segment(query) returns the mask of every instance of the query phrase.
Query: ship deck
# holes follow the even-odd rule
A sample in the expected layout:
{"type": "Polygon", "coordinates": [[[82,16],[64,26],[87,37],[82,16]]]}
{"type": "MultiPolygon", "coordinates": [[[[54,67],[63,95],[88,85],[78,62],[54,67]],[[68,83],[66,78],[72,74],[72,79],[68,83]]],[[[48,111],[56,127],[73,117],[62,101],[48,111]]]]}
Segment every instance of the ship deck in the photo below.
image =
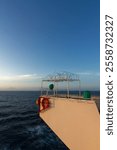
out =
{"type": "Polygon", "coordinates": [[[50,97],[51,107],[48,109],[40,113],[40,116],[55,133],[63,142],[70,150],[99,150],[100,148],[100,125],[99,112],[97,108],[94,100],[86,100],[74,98],[73,97],[68,99],[69,98],[62,97],[62,94],[61,97],[50,97]]]}

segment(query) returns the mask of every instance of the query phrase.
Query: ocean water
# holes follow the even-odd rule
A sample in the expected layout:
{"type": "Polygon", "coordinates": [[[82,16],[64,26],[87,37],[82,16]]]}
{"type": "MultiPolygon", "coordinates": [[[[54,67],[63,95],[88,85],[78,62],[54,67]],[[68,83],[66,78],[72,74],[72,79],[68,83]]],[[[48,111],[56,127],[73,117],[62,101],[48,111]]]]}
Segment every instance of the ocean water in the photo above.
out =
{"type": "Polygon", "coordinates": [[[40,92],[13,92],[2,92],[1,90],[0,95],[0,150],[68,150],[68,149],[62,142],[52,131],[41,119],[38,115],[38,107],[35,103],[36,98],[40,95],[40,92]]]}

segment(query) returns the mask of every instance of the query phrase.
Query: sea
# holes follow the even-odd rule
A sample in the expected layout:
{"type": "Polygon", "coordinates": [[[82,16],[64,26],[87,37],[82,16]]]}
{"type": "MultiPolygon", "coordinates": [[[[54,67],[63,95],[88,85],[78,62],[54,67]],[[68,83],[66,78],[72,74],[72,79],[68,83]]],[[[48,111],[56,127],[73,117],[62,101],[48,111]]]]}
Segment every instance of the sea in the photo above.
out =
{"type": "MultiPolygon", "coordinates": [[[[35,102],[38,97],[40,96],[40,92],[38,91],[0,91],[0,150],[68,150],[68,148],[57,136],[38,115],[38,107],[35,102]]],[[[95,92],[95,94],[99,95],[100,94],[95,92]]]]}
{"type": "Polygon", "coordinates": [[[36,99],[40,96],[40,92],[34,91],[30,92],[24,91],[14,91],[16,92],[10,91],[0,91],[0,150],[68,150],[68,149],[60,139],[54,133],[39,116],[38,113],[38,107],[35,103],[36,99]]]}

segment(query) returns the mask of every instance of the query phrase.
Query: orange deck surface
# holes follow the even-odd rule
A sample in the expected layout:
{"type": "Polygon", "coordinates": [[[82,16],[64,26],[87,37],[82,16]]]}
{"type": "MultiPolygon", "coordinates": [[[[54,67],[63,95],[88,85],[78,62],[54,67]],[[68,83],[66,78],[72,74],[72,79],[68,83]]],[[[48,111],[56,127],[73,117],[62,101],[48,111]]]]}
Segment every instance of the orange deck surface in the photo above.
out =
{"type": "Polygon", "coordinates": [[[74,99],[58,98],[52,98],[50,99],[51,103],[51,108],[50,108],[47,110],[40,113],[40,116],[47,124],[57,135],[70,150],[99,150],[100,148],[100,120],[99,113],[97,109],[96,105],[94,101],[83,101],[74,99]]]}

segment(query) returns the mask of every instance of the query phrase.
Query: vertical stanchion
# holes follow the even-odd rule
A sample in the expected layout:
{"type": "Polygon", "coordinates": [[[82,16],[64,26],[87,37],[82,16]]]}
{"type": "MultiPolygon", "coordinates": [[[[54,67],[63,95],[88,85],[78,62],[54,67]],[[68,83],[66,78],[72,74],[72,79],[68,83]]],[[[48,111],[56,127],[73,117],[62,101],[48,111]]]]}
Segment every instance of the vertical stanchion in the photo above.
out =
{"type": "Polygon", "coordinates": [[[41,86],[41,95],[42,97],[43,87],[43,81],[42,79],[41,86]]]}
{"type": "Polygon", "coordinates": [[[67,81],[67,96],[69,99],[69,81],[67,81]]]}

